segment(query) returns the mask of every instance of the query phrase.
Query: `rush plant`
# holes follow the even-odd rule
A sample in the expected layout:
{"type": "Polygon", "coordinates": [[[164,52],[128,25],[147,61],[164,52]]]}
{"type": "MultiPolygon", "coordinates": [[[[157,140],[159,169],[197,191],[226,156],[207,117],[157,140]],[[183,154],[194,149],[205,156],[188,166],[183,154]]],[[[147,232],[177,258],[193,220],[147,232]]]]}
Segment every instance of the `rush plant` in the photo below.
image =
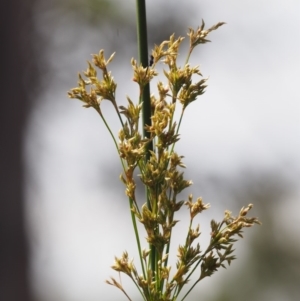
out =
{"type": "MultiPolygon", "coordinates": [[[[139,99],[133,100],[127,97],[128,106],[119,106],[116,97],[117,84],[108,68],[115,54],[106,59],[103,50],[93,56],[92,62],[88,62],[88,69],[79,76],[78,86],[69,91],[69,97],[78,99],[83,102],[86,108],[94,108],[108,129],[119,155],[122,168],[121,180],[124,184],[140,259],[139,269],[126,252],[115,258],[113,269],[130,277],[145,301],[167,301],[184,300],[199,281],[209,276],[235,259],[233,246],[238,237],[242,237],[242,229],[260,223],[257,218],[247,216],[252,204],[242,208],[236,217],[226,210],[223,220],[219,222],[211,220],[211,236],[209,244],[205,248],[199,245],[200,227],[197,223],[197,215],[211,207],[199,197],[195,201],[192,195],[188,195],[186,200],[179,200],[177,196],[193,182],[185,179],[182,169],[185,168],[183,157],[176,152],[176,143],[180,140],[179,133],[184,114],[188,106],[199,98],[205,91],[207,79],[202,77],[199,66],[191,66],[189,62],[190,57],[196,46],[209,42],[208,35],[225,23],[220,22],[206,30],[204,21],[196,30],[190,28],[188,32],[189,50],[183,67],[178,64],[179,48],[184,39],[183,37],[175,38],[174,34],[166,41],[154,46],[150,58],[150,63],[139,63],[134,59],[130,60],[133,71],[133,81],[137,83],[139,91],[139,99]],[[179,221],[175,219],[176,212],[183,209],[188,208],[190,221],[183,243],[177,247],[177,261],[176,266],[171,268],[168,261],[171,252],[176,252],[170,245],[173,229],[179,221]],[[105,100],[109,101],[116,111],[120,124],[120,130],[117,137],[110,129],[100,105],[105,100]],[[158,80],[157,94],[149,94],[149,82],[159,75],[156,69],[158,64],[164,64],[165,68],[164,72],[165,82],[158,80]],[[145,187],[145,203],[140,207],[136,194],[136,187],[140,183],[145,187]],[[142,247],[141,237],[136,223],[142,223],[146,233],[146,247],[142,247]],[[179,121],[175,117],[175,110],[180,110],[179,121]],[[193,283],[189,283],[193,274],[197,275],[193,283]],[[183,295],[182,290],[184,286],[188,286],[187,292],[183,295]],[[137,168],[139,175],[137,179],[133,174],[137,168]]],[[[107,283],[118,288],[131,300],[129,294],[115,278],[111,278],[107,283]]]]}

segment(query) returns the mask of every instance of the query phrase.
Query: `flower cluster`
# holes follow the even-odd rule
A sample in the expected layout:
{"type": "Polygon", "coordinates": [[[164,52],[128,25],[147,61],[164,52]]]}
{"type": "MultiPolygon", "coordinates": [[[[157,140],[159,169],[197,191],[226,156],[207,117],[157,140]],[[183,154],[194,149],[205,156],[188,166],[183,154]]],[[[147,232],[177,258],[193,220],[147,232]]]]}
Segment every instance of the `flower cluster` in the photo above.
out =
{"type": "Polygon", "coordinates": [[[89,61],[88,63],[88,67],[84,74],[87,78],[85,81],[79,73],[78,87],[74,88],[68,92],[69,97],[78,99],[85,103],[84,106],[85,108],[92,107],[101,115],[100,104],[103,99],[106,99],[112,102],[116,109],[117,108],[115,96],[115,93],[117,85],[112,77],[110,72],[107,71],[107,66],[113,59],[115,54],[114,52],[106,62],[103,49],[97,54],[93,55],[93,62],[95,66],[99,68],[102,72],[102,80],[97,79],[97,71],[89,61]],[[90,90],[88,92],[86,88],[88,86],[90,86],[90,90]]]}
{"type": "MultiPolygon", "coordinates": [[[[115,98],[116,84],[111,74],[107,69],[107,65],[112,61],[114,54],[106,61],[103,50],[93,57],[93,65],[89,61],[87,71],[84,72],[86,79],[79,75],[78,87],[72,89],[69,93],[70,98],[76,98],[84,102],[84,107],[93,107],[100,115],[113,138],[123,167],[123,171],[120,177],[125,186],[125,192],[129,200],[129,204],[140,257],[141,274],[139,274],[133,262],[129,260],[127,251],[120,258],[116,257],[112,269],[125,274],[131,278],[145,300],[160,301],[176,301],[184,285],[188,283],[192,274],[198,269],[199,276],[188,292],[203,278],[211,275],[220,267],[224,267],[224,261],[229,264],[234,259],[233,250],[234,236],[241,236],[242,228],[249,227],[260,222],[255,218],[246,218],[247,214],[252,205],[242,209],[238,217],[233,217],[230,212],[226,211],[223,221],[219,223],[211,221],[211,240],[208,247],[202,251],[199,243],[194,242],[200,235],[200,225],[193,225],[196,216],[211,206],[203,202],[202,198],[198,198],[193,203],[193,198],[190,194],[186,201],[178,199],[178,195],[185,189],[191,185],[192,181],[185,179],[182,169],[186,167],[182,161],[183,157],[175,152],[175,145],[179,138],[179,130],[185,110],[190,103],[194,101],[205,92],[207,79],[202,78],[199,66],[192,67],[188,62],[191,53],[196,45],[208,42],[207,37],[209,33],[225,23],[219,23],[205,31],[203,21],[201,26],[195,31],[190,29],[188,34],[190,41],[190,49],[184,66],[179,66],[177,62],[179,48],[184,38],[171,35],[170,39],[155,46],[152,52],[150,66],[144,67],[132,59],[131,63],[133,70],[133,80],[138,84],[141,96],[143,90],[158,73],[155,68],[160,61],[167,67],[164,71],[167,84],[159,81],[157,85],[158,95],[151,95],[151,124],[144,124],[147,135],[143,135],[140,130],[140,120],[143,103],[140,99],[135,103],[127,96],[128,106],[118,106],[115,98]],[[178,258],[175,270],[171,274],[171,268],[168,264],[172,231],[176,224],[175,214],[184,205],[190,210],[190,222],[184,244],[178,247],[178,258]],[[101,103],[104,99],[109,100],[113,105],[120,120],[121,128],[118,134],[118,140],[112,133],[101,110],[101,103]],[[137,180],[134,172],[138,169],[140,182],[144,185],[147,197],[147,203],[139,207],[136,197],[137,180]],[[136,221],[144,226],[149,249],[142,250],[136,221]],[[178,106],[181,110],[179,122],[175,122],[175,111],[178,106]],[[96,67],[102,71],[102,78],[98,80],[96,67]],[[147,148],[151,142],[153,149],[147,148]]],[[[118,288],[131,300],[119,282],[112,278],[107,283],[118,288]]]]}

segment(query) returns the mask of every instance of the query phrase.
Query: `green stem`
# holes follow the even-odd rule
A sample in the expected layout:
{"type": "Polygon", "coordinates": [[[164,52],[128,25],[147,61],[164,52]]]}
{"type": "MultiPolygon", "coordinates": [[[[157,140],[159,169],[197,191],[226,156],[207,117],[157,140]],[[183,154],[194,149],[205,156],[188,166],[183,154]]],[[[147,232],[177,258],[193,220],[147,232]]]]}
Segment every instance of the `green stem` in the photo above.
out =
{"type": "Polygon", "coordinates": [[[190,58],[192,52],[194,48],[195,47],[190,47],[189,52],[186,59],[185,64],[185,66],[188,62],[190,58]]]}
{"type": "MultiPolygon", "coordinates": [[[[136,0],[137,18],[137,36],[138,44],[139,60],[144,68],[148,67],[148,51],[147,30],[146,11],[146,7],[145,0],[136,0]]],[[[151,125],[151,111],[150,90],[149,83],[142,90],[142,95],[143,107],[142,111],[143,121],[143,134],[145,138],[150,138],[150,133],[145,130],[145,125],[151,125]]],[[[150,253],[151,263],[151,270],[155,276],[155,264],[156,252],[155,248],[152,244],[150,247],[151,251],[150,253]]],[[[147,162],[150,158],[150,151],[153,151],[153,145],[151,141],[147,144],[146,157],[147,162]]],[[[147,188],[146,190],[147,206],[151,211],[151,206],[149,198],[147,188]]]]}
{"type": "MultiPolygon", "coordinates": [[[[203,259],[206,255],[208,253],[212,250],[214,245],[213,242],[210,242],[210,244],[206,250],[201,256],[194,267],[193,268],[189,274],[185,279],[185,281],[188,281],[191,276],[199,265],[203,259]]],[[[183,301],[196,285],[202,278],[198,278],[196,281],[184,296],[181,300],[182,301],[183,301]]],[[[179,294],[181,290],[181,288],[180,288],[176,296],[176,298],[179,294]]]]}
{"type": "Polygon", "coordinates": [[[116,103],[117,102],[113,102],[113,105],[116,111],[121,124],[123,129],[124,129],[124,124],[122,118],[118,109],[118,107],[116,103]]]}
{"type": "MultiPolygon", "coordinates": [[[[97,111],[99,114],[104,123],[110,134],[114,142],[116,148],[118,152],[119,155],[119,148],[116,140],[106,120],[102,114],[98,111],[97,111]]],[[[125,167],[124,162],[121,157],[120,159],[121,163],[124,171],[125,171],[125,167]]]]}
{"type": "Polygon", "coordinates": [[[182,301],[186,298],[193,289],[201,279],[198,279],[192,286],[188,291],[183,297],[181,300],[182,301]]]}
{"type": "MultiPolygon", "coordinates": [[[[137,14],[137,35],[138,43],[139,61],[144,68],[148,67],[148,51],[147,30],[146,11],[145,0],[136,0],[137,14]]],[[[142,113],[143,115],[143,124],[151,125],[151,111],[150,92],[150,88],[148,83],[143,89],[142,93],[143,109],[142,113]]],[[[144,130],[145,137],[150,138],[150,133],[144,130]]],[[[148,150],[151,150],[153,148],[151,142],[148,145],[148,150]]],[[[147,160],[150,156],[150,154],[147,154],[147,160]]]]}
{"type": "MultiPolygon", "coordinates": [[[[142,269],[143,275],[145,279],[146,277],[146,272],[145,270],[143,261],[142,256],[142,251],[139,236],[136,220],[135,215],[131,210],[131,216],[134,229],[136,240],[138,248],[139,255],[142,269]]],[[[133,200],[130,198],[129,197],[130,209],[133,205],[133,200]]]]}

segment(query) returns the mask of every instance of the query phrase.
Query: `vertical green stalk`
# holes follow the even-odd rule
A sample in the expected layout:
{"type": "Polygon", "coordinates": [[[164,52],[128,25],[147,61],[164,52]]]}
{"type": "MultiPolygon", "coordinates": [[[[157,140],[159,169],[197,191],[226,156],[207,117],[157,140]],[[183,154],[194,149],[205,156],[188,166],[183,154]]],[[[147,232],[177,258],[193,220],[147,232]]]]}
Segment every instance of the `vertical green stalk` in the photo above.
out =
{"type": "MultiPolygon", "coordinates": [[[[147,27],[146,12],[146,7],[145,0],[136,0],[137,30],[138,49],[139,55],[139,61],[144,68],[148,67],[148,62],[149,58],[148,53],[147,27]]],[[[148,83],[141,92],[142,93],[141,97],[142,97],[143,106],[142,110],[143,124],[143,133],[144,137],[150,138],[150,133],[145,130],[144,125],[151,125],[151,111],[150,92],[150,88],[148,83]]],[[[151,244],[151,251],[150,255],[151,261],[151,269],[154,276],[155,268],[155,262],[156,252],[155,247],[151,244]]],[[[146,160],[148,161],[150,158],[150,153],[153,149],[153,145],[151,141],[147,145],[146,160]]],[[[147,190],[146,189],[147,206],[151,211],[151,206],[147,190]]]]}
{"type": "MultiPolygon", "coordinates": [[[[148,67],[148,59],[149,61],[148,52],[147,30],[146,13],[145,0],[136,0],[137,8],[137,32],[138,44],[139,60],[144,68],[148,67]]],[[[143,124],[151,125],[151,113],[150,92],[150,88],[148,83],[144,88],[142,92],[143,110],[142,109],[143,117],[143,124]]],[[[150,135],[144,128],[143,130],[144,135],[149,139],[150,135]]],[[[148,146],[148,151],[153,149],[151,142],[148,146]]],[[[148,159],[150,156],[149,151],[146,158],[148,159]]]]}

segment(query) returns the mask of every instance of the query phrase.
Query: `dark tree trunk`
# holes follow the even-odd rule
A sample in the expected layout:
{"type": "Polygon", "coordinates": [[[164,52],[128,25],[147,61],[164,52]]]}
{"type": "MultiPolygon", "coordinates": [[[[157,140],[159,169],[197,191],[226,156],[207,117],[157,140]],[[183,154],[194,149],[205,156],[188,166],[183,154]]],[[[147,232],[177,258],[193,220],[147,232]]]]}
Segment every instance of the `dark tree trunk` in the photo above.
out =
{"type": "Polygon", "coordinates": [[[34,63],[32,57],[33,27],[32,16],[34,0],[18,0],[14,1],[0,1],[0,54],[1,58],[0,75],[0,178],[0,300],[7,301],[31,301],[29,290],[28,271],[28,254],[24,223],[24,204],[23,185],[24,179],[23,156],[23,133],[29,105],[29,80],[32,76],[34,63]]]}

